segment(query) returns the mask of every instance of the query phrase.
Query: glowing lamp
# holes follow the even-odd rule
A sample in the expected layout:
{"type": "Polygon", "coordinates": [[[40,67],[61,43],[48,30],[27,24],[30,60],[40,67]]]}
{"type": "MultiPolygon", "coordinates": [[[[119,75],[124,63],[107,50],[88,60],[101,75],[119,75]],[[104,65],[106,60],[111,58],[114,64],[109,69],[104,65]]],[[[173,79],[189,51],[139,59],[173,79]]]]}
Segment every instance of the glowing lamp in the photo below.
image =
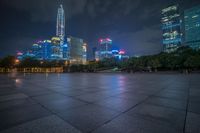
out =
{"type": "Polygon", "coordinates": [[[112,50],[112,52],[120,52],[117,50],[112,50]]]}
{"type": "Polygon", "coordinates": [[[24,54],[21,52],[17,52],[17,56],[20,56],[24,54]]]}
{"type": "Polygon", "coordinates": [[[40,40],[38,41],[36,42],[38,43],[42,43],[44,42],[40,40]]]}
{"type": "Polygon", "coordinates": [[[111,41],[113,41],[109,38],[105,39],[110,42],[111,41]]]}
{"type": "Polygon", "coordinates": [[[122,49],[119,53],[120,55],[124,55],[125,53],[124,49],[123,51],[122,49]]]}
{"type": "Polygon", "coordinates": [[[17,65],[21,62],[17,59],[15,61],[16,66],[17,65]]]}

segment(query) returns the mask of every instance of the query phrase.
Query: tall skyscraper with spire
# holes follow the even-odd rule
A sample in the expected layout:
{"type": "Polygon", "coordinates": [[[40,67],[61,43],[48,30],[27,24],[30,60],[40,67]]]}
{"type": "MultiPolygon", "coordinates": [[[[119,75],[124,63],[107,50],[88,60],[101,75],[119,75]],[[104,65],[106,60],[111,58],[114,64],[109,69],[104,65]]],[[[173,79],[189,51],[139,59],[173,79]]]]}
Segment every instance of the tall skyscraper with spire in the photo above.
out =
{"type": "Polygon", "coordinates": [[[56,36],[58,36],[61,40],[61,46],[64,42],[65,34],[65,13],[62,5],[60,5],[59,9],[58,7],[57,19],[56,32],[56,36]]]}

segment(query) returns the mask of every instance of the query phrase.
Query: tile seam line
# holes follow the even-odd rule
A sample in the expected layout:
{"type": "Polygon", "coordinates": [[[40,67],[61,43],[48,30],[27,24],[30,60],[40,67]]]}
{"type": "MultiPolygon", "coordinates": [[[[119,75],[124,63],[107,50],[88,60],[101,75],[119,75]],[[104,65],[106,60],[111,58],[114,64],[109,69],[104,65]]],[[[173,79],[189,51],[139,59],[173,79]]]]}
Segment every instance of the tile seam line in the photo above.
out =
{"type": "Polygon", "coordinates": [[[188,89],[187,102],[186,110],[184,111],[186,111],[185,116],[184,124],[183,129],[183,133],[186,133],[186,127],[187,121],[188,111],[190,98],[190,94],[191,84],[191,79],[189,75],[189,84],[188,89]]]}
{"type": "MultiPolygon", "coordinates": [[[[153,94],[149,96],[148,97],[137,104],[125,111],[120,113],[120,114],[116,116],[110,120],[109,120],[105,122],[100,126],[90,132],[87,133],[91,133],[95,131],[104,125],[105,125],[113,120],[117,118],[123,114],[124,114],[134,108],[143,103],[148,99],[154,96],[154,94],[153,94]]],[[[165,87],[163,88],[155,93],[155,94],[158,93],[163,90],[167,88],[165,87]]]]}
{"type": "Polygon", "coordinates": [[[64,121],[74,128],[82,133],[84,131],[82,131],[78,128],[73,125],[69,122],[65,120],[61,117],[55,112],[54,112],[47,108],[43,105],[41,104],[37,101],[32,98],[30,98],[43,108],[51,113],[51,114],[56,116],[64,121]]]}

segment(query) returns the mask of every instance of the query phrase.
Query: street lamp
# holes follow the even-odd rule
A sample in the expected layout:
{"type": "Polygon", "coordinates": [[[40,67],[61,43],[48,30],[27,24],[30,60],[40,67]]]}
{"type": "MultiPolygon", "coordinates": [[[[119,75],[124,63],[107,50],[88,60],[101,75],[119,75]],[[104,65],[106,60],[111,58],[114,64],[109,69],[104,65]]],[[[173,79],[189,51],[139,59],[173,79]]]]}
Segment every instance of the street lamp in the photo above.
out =
{"type": "Polygon", "coordinates": [[[18,65],[20,62],[17,58],[15,61],[15,65],[18,65]]]}

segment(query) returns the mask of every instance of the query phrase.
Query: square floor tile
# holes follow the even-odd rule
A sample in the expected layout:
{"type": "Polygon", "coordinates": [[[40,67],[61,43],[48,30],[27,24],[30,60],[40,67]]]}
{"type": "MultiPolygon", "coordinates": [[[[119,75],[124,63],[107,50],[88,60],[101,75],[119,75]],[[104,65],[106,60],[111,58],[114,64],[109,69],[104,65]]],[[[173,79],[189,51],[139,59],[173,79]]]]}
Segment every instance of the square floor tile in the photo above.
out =
{"type": "Polygon", "coordinates": [[[186,129],[185,133],[200,133],[200,115],[198,114],[188,112],[187,116],[186,125],[186,129]]]}
{"type": "Polygon", "coordinates": [[[1,96],[0,97],[0,102],[6,101],[19,99],[23,99],[28,98],[28,96],[22,93],[16,93],[14,94],[7,95],[1,96]]]}
{"type": "Polygon", "coordinates": [[[19,99],[13,100],[2,102],[0,102],[0,111],[7,109],[13,109],[11,108],[15,109],[21,107],[29,106],[37,103],[34,102],[34,101],[28,98],[24,99],[19,99]]]}
{"type": "Polygon", "coordinates": [[[63,113],[58,114],[59,116],[71,124],[75,127],[84,132],[90,132],[97,128],[106,122],[113,119],[113,118],[119,114],[119,113],[112,110],[108,109],[104,107],[93,105],[88,105],[86,106],[81,107],[74,109],[72,109],[63,113]]]}
{"type": "Polygon", "coordinates": [[[182,131],[179,131],[170,126],[169,124],[162,121],[150,119],[147,119],[143,117],[135,115],[136,116],[132,116],[122,115],[113,120],[108,123],[105,124],[101,127],[95,130],[94,133],[182,133],[182,131]]]}
{"type": "Polygon", "coordinates": [[[185,110],[186,110],[187,105],[187,101],[183,100],[177,100],[168,98],[160,97],[152,97],[148,99],[144,102],[148,104],[153,104],[155,105],[167,107],[176,109],[185,110]]]}
{"type": "Polygon", "coordinates": [[[30,121],[26,123],[19,125],[3,131],[0,133],[82,133],[76,129],[69,124],[64,121],[58,117],[54,115],[51,116],[45,117],[36,120],[30,121]]]}
{"type": "Polygon", "coordinates": [[[98,102],[94,103],[98,105],[104,106],[111,109],[122,112],[124,112],[128,110],[136,105],[141,101],[137,99],[133,100],[134,99],[130,100],[122,98],[114,97],[110,97],[112,98],[109,98],[105,100],[98,102]]]}
{"type": "Polygon", "coordinates": [[[126,114],[130,115],[134,115],[137,114],[151,118],[165,122],[170,123],[172,127],[178,130],[183,129],[184,125],[185,116],[186,112],[184,111],[173,109],[161,106],[159,106],[148,104],[141,104],[127,112],[126,114]]]}
{"type": "Polygon", "coordinates": [[[0,112],[0,130],[8,128],[25,122],[36,119],[46,116],[50,115],[51,113],[40,106],[38,105],[29,105],[31,106],[27,106],[18,108],[14,108],[6,110],[0,112]]]}

